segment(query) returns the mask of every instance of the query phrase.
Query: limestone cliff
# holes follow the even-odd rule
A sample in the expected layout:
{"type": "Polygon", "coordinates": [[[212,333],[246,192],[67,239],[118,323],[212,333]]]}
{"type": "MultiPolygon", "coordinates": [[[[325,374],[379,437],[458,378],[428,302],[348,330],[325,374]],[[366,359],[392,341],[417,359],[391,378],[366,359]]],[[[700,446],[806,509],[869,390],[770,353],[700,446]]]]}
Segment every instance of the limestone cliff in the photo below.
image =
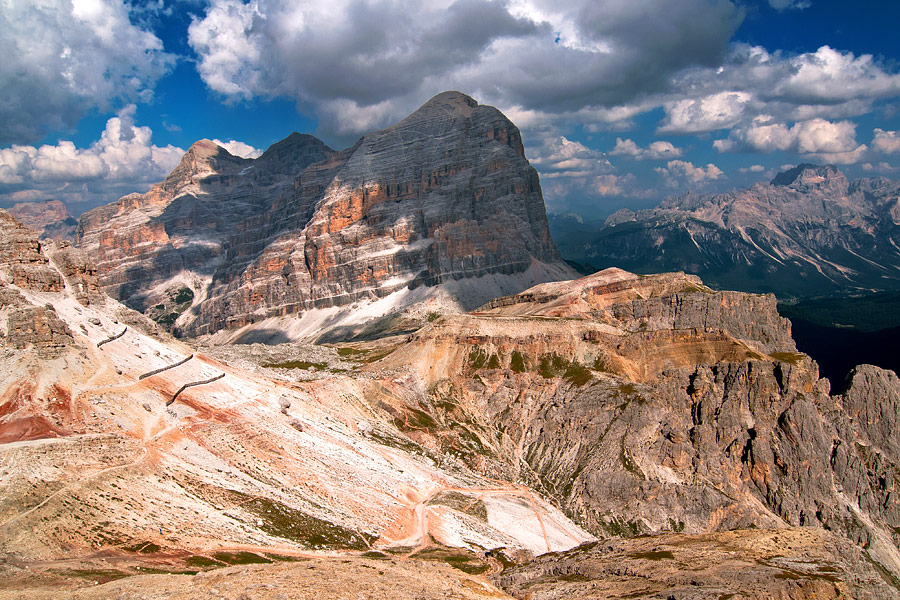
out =
{"type": "MultiPolygon", "coordinates": [[[[398,291],[487,275],[523,275],[519,289],[550,279],[571,276],[550,238],[538,176],[525,158],[519,130],[499,112],[457,92],[439,94],[397,125],[362,137],[353,147],[337,153],[310,136],[295,134],[271,147],[257,160],[238,159],[207,141],[196,143],[169,177],[144,195],[135,194],[83,215],[78,228],[79,245],[96,257],[101,283],[109,293],[141,311],[158,302],[165,290],[182,285],[194,289],[194,304],[177,321],[178,329],[188,334],[202,334],[308,310],[380,298],[398,291]]],[[[476,298],[458,298],[468,309],[498,294],[495,286],[485,285],[476,298]]]]}
{"type": "Polygon", "coordinates": [[[794,348],[788,321],[777,315],[774,297],[711,291],[695,277],[678,274],[643,277],[612,269],[575,281],[540,285],[513,297],[497,299],[469,315],[446,316],[415,335],[385,361],[399,368],[406,363],[423,383],[422,397],[449,432],[432,431],[442,445],[478,451],[483,469],[509,477],[518,477],[557,499],[571,517],[597,536],[668,532],[705,533],[742,528],[817,527],[827,529],[865,548],[868,556],[900,576],[900,506],[896,491],[900,455],[897,416],[900,405],[900,382],[894,374],[867,365],[857,369],[845,392],[831,395],[814,362],[794,348]],[[479,441],[474,445],[458,432],[462,422],[479,441]]]}

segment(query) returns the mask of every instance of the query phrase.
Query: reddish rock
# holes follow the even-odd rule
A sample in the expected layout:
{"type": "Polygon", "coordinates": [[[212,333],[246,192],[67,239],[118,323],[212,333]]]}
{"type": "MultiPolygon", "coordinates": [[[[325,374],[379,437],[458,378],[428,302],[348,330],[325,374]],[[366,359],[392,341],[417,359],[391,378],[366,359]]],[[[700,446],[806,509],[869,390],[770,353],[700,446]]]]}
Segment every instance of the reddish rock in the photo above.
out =
{"type": "Polygon", "coordinates": [[[159,300],[147,291],[184,271],[207,283],[194,306],[177,324],[188,334],[200,334],[253,322],[262,318],[380,297],[401,289],[494,273],[512,274],[526,271],[537,261],[551,264],[557,273],[570,274],[550,238],[537,172],[526,161],[519,131],[503,114],[456,91],[440,94],[395,126],[363,136],[353,147],[337,153],[309,135],[292,134],[254,160],[237,158],[207,140],[194,144],[171,175],[144,195],[133,194],[83,215],[78,227],[78,243],[96,259],[102,287],[110,294],[142,311],[159,300]]]}

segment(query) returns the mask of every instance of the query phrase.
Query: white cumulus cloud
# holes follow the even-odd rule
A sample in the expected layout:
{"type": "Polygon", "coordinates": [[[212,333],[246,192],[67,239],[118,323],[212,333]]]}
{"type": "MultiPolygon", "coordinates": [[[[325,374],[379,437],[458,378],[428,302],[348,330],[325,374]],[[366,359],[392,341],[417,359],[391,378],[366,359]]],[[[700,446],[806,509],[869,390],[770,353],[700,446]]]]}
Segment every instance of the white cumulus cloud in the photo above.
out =
{"type": "Polygon", "coordinates": [[[896,131],[886,131],[879,128],[874,128],[874,137],[872,143],[872,148],[879,152],[887,154],[894,154],[900,152],[900,132],[896,131]]]}
{"type": "Polygon", "coordinates": [[[632,139],[627,139],[617,138],[615,147],[610,151],[610,155],[617,156],[625,156],[638,160],[653,159],[657,160],[670,159],[680,157],[683,153],[682,149],[676,147],[668,141],[655,141],[651,143],[645,148],[640,147],[632,139]]]}
{"type": "Polygon", "coordinates": [[[833,122],[819,118],[796,123],[790,127],[783,123],[771,123],[758,121],[751,126],[732,130],[728,138],[714,141],[713,146],[721,152],[734,151],[755,151],[760,152],[791,151],[828,162],[846,164],[858,162],[867,150],[867,146],[856,142],[856,124],[850,121],[833,122]]]}
{"type": "Polygon", "coordinates": [[[30,142],[41,137],[43,131],[73,126],[86,111],[95,107],[106,109],[131,102],[151,99],[155,82],[172,66],[174,59],[163,51],[162,43],[155,35],[131,23],[127,6],[118,0],[5,0],[0,11],[0,95],[0,143],[30,142]]]}
{"type": "Polygon", "coordinates": [[[213,139],[212,142],[227,150],[231,154],[239,157],[252,159],[260,156],[263,152],[263,151],[241,141],[231,140],[224,142],[218,139],[213,139]]]}
{"type": "Polygon", "coordinates": [[[754,98],[750,93],[741,91],[723,91],[700,98],[675,100],[664,104],[666,117],[659,128],[659,132],[670,133],[701,133],[731,127],[740,122],[744,114],[746,105],[754,98]]]}
{"type": "Polygon", "coordinates": [[[743,14],[732,0],[682,0],[676,4],[662,0],[576,0],[562,4],[538,0],[489,1],[485,0],[422,0],[333,0],[327,3],[299,3],[286,0],[211,0],[204,12],[189,27],[189,42],[198,55],[198,71],[209,88],[232,98],[287,96],[314,110],[326,132],[350,136],[384,124],[402,116],[431,95],[446,89],[460,89],[500,108],[512,107],[555,115],[587,108],[600,112],[639,103],[643,95],[667,91],[673,74],[691,65],[718,65],[743,14]]]}
{"type": "Polygon", "coordinates": [[[665,180],[665,184],[670,187],[675,187],[692,186],[697,187],[718,179],[724,178],[724,174],[716,165],[709,163],[705,168],[702,166],[696,166],[691,162],[679,160],[668,161],[666,167],[658,167],[654,170],[665,180]]]}
{"type": "Polygon", "coordinates": [[[0,183],[15,187],[10,192],[2,195],[12,199],[23,195],[53,197],[77,204],[82,203],[93,205],[111,201],[124,193],[145,190],[150,183],[163,179],[179,162],[184,153],[182,149],[169,145],[161,147],[152,144],[152,132],[149,127],[135,125],[133,118],[136,106],[130,105],[108,120],[99,139],[86,148],[77,148],[73,142],[64,140],[54,145],[31,146],[17,145],[0,149],[0,183]]]}

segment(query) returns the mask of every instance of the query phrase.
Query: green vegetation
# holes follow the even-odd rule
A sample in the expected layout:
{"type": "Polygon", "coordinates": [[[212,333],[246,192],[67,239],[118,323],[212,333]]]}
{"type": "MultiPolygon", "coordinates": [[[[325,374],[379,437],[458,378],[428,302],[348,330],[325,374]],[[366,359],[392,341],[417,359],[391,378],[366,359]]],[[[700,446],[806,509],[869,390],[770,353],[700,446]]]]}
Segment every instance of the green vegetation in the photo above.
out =
{"type": "Polygon", "coordinates": [[[167,328],[172,326],[177,319],[180,315],[180,313],[174,312],[166,313],[152,319],[160,325],[167,328]]]}
{"type": "Polygon", "coordinates": [[[628,557],[654,561],[658,561],[668,559],[675,559],[674,555],[671,551],[667,551],[655,551],[637,552],[629,553],[628,557]]]}
{"type": "Polygon", "coordinates": [[[489,563],[477,555],[463,551],[440,548],[431,548],[415,555],[416,558],[424,560],[443,562],[455,568],[468,574],[477,575],[485,573],[490,567],[489,563]]]}
{"type": "Polygon", "coordinates": [[[445,491],[434,497],[429,503],[431,505],[441,505],[449,507],[461,512],[475,517],[486,523],[488,518],[487,508],[483,501],[457,492],[445,491]]]}
{"type": "Polygon", "coordinates": [[[364,356],[369,353],[369,350],[360,349],[349,347],[342,347],[337,349],[337,353],[339,357],[345,358],[356,357],[360,357],[364,356]]]}
{"type": "Polygon", "coordinates": [[[518,373],[522,373],[528,370],[528,366],[526,361],[526,357],[518,351],[513,351],[511,359],[510,367],[513,372],[518,373]]]}
{"type": "Polygon", "coordinates": [[[192,567],[206,568],[211,567],[221,567],[225,565],[223,563],[204,556],[198,555],[193,555],[185,559],[185,564],[192,567]]]}
{"type": "Polygon", "coordinates": [[[593,375],[589,369],[577,363],[570,363],[564,374],[565,378],[572,382],[575,386],[580,387],[588,383],[592,379],[593,375]]]}
{"type": "Polygon", "coordinates": [[[431,323],[435,321],[441,317],[441,314],[436,312],[429,312],[426,317],[427,322],[431,323]]]}
{"type": "Polygon", "coordinates": [[[643,527],[638,521],[625,521],[619,517],[614,516],[608,521],[600,520],[599,525],[609,534],[616,537],[633,537],[641,534],[643,527]]]}
{"type": "Polygon", "coordinates": [[[500,357],[496,354],[491,354],[488,360],[486,367],[488,369],[500,369],[500,357]]]}
{"type": "Polygon", "coordinates": [[[138,542],[130,546],[124,547],[125,551],[145,554],[149,554],[156,553],[160,551],[160,547],[154,543],[147,541],[149,542],[138,542]]]}
{"type": "Polygon", "coordinates": [[[229,565],[263,564],[272,563],[272,561],[256,553],[243,551],[233,552],[222,551],[214,553],[213,556],[216,560],[229,565]]]}
{"type": "Polygon", "coordinates": [[[308,370],[312,367],[318,370],[323,370],[327,369],[327,363],[321,362],[297,361],[284,361],[286,362],[264,364],[263,366],[267,368],[301,369],[308,370]]]}
{"type": "Polygon", "coordinates": [[[859,297],[835,297],[805,300],[794,303],[780,303],[776,306],[781,316],[791,319],[800,319],[823,327],[848,327],[867,332],[871,332],[900,326],[900,292],[881,292],[859,297]]]}
{"type": "Polygon", "coordinates": [[[173,299],[176,304],[182,304],[192,302],[194,297],[194,293],[191,289],[186,287],[183,287],[178,290],[173,299]]]}
{"type": "Polygon", "coordinates": [[[468,366],[473,372],[484,368],[487,363],[489,357],[481,348],[476,348],[470,351],[468,359],[468,366]]]}
{"type": "MultiPolygon", "coordinates": [[[[276,501],[265,498],[253,498],[241,504],[242,509],[252,513],[263,523],[259,528],[269,534],[291,540],[312,548],[327,548],[332,549],[347,548],[359,550],[366,549],[377,537],[369,534],[353,531],[307,514],[276,501]]],[[[217,555],[213,555],[218,560],[223,560],[217,555]]]]}

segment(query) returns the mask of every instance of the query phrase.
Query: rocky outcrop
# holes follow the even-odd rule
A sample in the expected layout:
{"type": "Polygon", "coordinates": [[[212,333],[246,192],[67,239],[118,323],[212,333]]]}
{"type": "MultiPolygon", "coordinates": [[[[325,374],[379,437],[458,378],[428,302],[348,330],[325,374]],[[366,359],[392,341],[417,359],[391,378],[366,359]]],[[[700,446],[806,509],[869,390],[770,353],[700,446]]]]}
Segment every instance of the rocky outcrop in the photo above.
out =
{"type": "Polygon", "coordinates": [[[8,211],[22,224],[38,232],[41,238],[46,238],[60,240],[73,240],[77,221],[68,211],[65,205],[57,200],[47,200],[42,202],[17,203],[8,211]]]}
{"type": "MultiPolygon", "coordinates": [[[[814,527],[827,529],[866,549],[867,555],[896,575],[900,574],[900,504],[896,492],[900,437],[896,424],[900,383],[893,374],[873,367],[859,367],[844,394],[830,396],[828,382],[819,379],[815,363],[795,350],[787,321],[778,316],[773,297],[714,292],[690,276],[638,277],[619,271],[607,271],[572,282],[543,285],[488,304],[472,315],[444,317],[412,337],[410,343],[383,360],[393,366],[411,364],[436,419],[453,431],[464,423],[494,459],[481,462],[486,470],[523,479],[558,500],[568,515],[597,536],[627,536],[668,531],[698,534],[742,528],[814,527]]],[[[456,434],[435,432],[443,445],[456,434]]]]}
{"type": "Polygon", "coordinates": [[[494,577],[494,581],[514,597],[535,600],[555,600],[659,598],[720,600],[730,598],[777,598],[785,600],[814,600],[849,598],[860,600],[877,600],[897,597],[897,592],[865,557],[864,552],[838,537],[820,530],[802,529],[748,530],[694,536],[676,534],[604,541],[553,556],[542,557],[526,565],[513,568],[494,577]]]}
{"type": "MultiPolygon", "coordinates": [[[[491,274],[507,275],[529,273],[523,286],[571,274],[551,242],[537,173],[527,162],[518,129],[498,111],[455,91],[438,95],[395,126],[366,135],[352,147],[336,153],[311,136],[295,134],[271,147],[257,160],[238,159],[207,141],[196,143],[166,181],[142,195],[135,194],[85,214],[78,225],[78,244],[96,257],[102,286],[112,295],[143,311],[172,287],[187,284],[195,292],[194,306],[177,320],[178,330],[194,335],[245,325],[262,319],[384,297],[392,292],[491,274]]],[[[476,301],[460,299],[469,309],[497,294],[487,288],[476,301]]]]}
{"type": "Polygon", "coordinates": [[[692,194],[664,200],[657,208],[634,212],[624,209],[612,215],[574,259],[589,262],[596,267],[616,266],[643,272],[684,271],[700,275],[708,283],[726,289],[774,293],[784,297],[813,296],[853,290],[900,289],[900,257],[895,250],[900,242],[900,183],[882,178],[866,179],[850,182],[835,166],[802,165],[777,175],[772,182],[722,194],[704,195],[692,194]]]}
{"type": "Polygon", "coordinates": [[[7,334],[4,342],[11,347],[19,349],[34,348],[40,358],[55,358],[62,355],[73,342],[73,336],[67,325],[59,318],[51,305],[41,307],[37,306],[18,307],[8,312],[7,334]]]}
{"type": "Polygon", "coordinates": [[[6,211],[0,210],[0,268],[6,280],[19,287],[39,291],[54,292],[62,290],[64,285],[63,280],[56,271],[48,266],[49,259],[41,253],[41,244],[38,240],[37,233],[21,224],[6,211]]]}

